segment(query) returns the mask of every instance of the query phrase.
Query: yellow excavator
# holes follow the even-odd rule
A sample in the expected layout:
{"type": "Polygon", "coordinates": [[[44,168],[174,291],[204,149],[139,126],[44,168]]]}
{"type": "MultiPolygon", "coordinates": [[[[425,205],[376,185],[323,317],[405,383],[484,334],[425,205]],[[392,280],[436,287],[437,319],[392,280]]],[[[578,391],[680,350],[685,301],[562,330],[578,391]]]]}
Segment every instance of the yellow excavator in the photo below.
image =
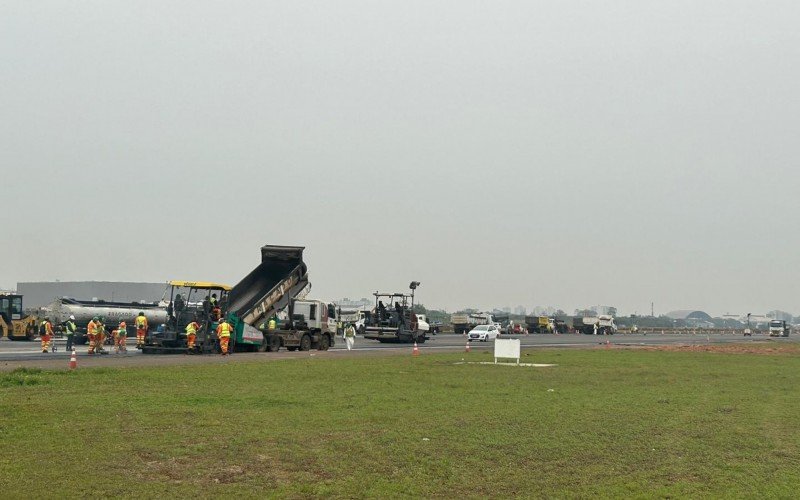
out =
{"type": "Polygon", "coordinates": [[[10,340],[34,340],[36,333],[37,318],[32,315],[24,315],[22,302],[23,296],[19,294],[7,292],[0,292],[0,338],[6,337],[10,340]]]}

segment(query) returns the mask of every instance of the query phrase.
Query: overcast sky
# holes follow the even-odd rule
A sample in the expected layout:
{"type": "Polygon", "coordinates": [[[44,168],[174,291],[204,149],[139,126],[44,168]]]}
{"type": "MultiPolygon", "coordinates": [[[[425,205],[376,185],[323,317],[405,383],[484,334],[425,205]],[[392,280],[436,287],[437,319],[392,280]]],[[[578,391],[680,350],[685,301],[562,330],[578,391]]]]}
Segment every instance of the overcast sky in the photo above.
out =
{"type": "Polygon", "coordinates": [[[417,298],[427,306],[443,308],[552,305],[568,309],[605,303],[628,313],[694,308],[714,313],[764,312],[777,307],[800,315],[796,272],[800,265],[798,138],[800,127],[800,4],[796,1],[564,1],[148,1],[3,1],[0,5],[0,158],[4,175],[0,288],[13,288],[18,281],[65,280],[165,281],[169,279],[213,280],[234,284],[258,264],[261,244],[304,245],[314,296],[325,299],[369,297],[372,291],[404,291],[411,280],[422,281],[417,298]]]}

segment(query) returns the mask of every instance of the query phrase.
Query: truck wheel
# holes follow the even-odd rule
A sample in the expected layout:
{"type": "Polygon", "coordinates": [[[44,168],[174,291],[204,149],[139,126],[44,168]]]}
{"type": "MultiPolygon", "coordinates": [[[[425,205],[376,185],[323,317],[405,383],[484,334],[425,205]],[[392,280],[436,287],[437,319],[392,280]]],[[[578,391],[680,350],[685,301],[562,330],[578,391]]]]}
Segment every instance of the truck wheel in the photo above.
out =
{"type": "Polygon", "coordinates": [[[421,344],[425,343],[426,339],[425,335],[421,335],[423,336],[419,336],[416,340],[417,343],[421,344]]]}
{"type": "Polygon", "coordinates": [[[318,344],[318,350],[322,351],[326,351],[329,349],[330,345],[330,340],[328,336],[326,335],[322,335],[318,344]]]}
{"type": "Polygon", "coordinates": [[[274,335],[269,337],[268,338],[267,352],[278,352],[280,348],[280,337],[274,335]]]}
{"type": "Polygon", "coordinates": [[[262,341],[262,343],[257,346],[257,352],[262,352],[262,353],[267,351],[269,347],[268,343],[268,339],[265,337],[262,341]]]}
{"type": "Polygon", "coordinates": [[[311,339],[310,335],[306,334],[304,334],[301,339],[300,344],[300,350],[303,351],[309,351],[311,347],[311,339]]]}

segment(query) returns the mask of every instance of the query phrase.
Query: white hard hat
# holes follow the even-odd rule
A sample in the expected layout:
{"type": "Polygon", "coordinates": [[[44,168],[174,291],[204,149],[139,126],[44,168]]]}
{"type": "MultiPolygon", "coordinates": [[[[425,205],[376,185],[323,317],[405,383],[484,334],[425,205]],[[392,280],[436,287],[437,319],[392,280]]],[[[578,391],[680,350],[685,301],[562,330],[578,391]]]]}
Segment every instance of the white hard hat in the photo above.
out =
{"type": "Polygon", "coordinates": [[[74,321],[75,319],[74,315],[71,315],[69,318],[69,319],[74,321]]]}

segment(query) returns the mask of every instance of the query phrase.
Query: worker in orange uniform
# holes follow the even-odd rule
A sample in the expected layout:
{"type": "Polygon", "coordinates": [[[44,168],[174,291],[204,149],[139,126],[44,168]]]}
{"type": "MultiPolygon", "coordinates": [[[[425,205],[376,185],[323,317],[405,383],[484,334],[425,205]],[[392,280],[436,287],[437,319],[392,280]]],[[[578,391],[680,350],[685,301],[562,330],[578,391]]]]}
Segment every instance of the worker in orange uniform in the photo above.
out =
{"type": "Polygon", "coordinates": [[[221,309],[218,305],[214,305],[212,311],[212,318],[217,321],[219,321],[222,315],[221,313],[221,309]]]}
{"type": "Polygon", "coordinates": [[[89,354],[94,354],[94,350],[97,345],[97,323],[99,320],[96,315],[89,323],[86,327],[86,336],[89,337],[89,354]]]}
{"type": "Polygon", "coordinates": [[[143,312],[139,312],[139,314],[135,320],[135,324],[137,331],[137,342],[136,347],[140,348],[144,345],[145,341],[145,337],[148,329],[148,322],[143,312]]]}
{"type": "Polygon", "coordinates": [[[219,338],[221,354],[226,356],[228,353],[228,349],[232,328],[230,324],[223,318],[222,318],[217,328],[216,333],[218,338],[219,338]]]}
{"type": "Polygon", "coordinates": [[[47,316],[42,322],[40,326],[40,332],[42,352],[45,353],[49,352],[51,341],[53,334],[52,324],[47,316]]]}
{"type": "Polygon", "coordinates": [[[201,327],[195,320],[186,325],[187,345],[188,349],[187,353],[191,353],[195,348],[196,334],[201,327]]]}
{"type": "Polygon", "coordinates": [[[126,344],[127,334],[127,326],[125,321],[121,321],[115,333],[115,352],[118,353],[121,351],[123,352],[127,352],[126,344]]]}

